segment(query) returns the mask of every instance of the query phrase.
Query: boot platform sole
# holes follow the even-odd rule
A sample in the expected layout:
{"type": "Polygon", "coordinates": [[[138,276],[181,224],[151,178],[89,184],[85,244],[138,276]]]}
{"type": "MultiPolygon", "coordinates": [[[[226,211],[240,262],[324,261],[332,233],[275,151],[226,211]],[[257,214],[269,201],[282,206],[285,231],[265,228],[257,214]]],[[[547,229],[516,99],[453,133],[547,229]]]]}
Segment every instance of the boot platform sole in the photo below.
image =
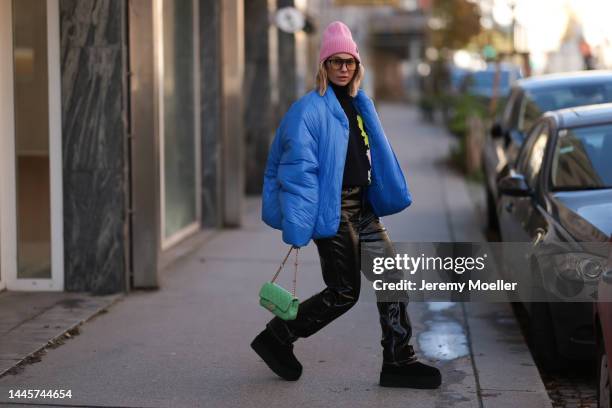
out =
{"type": "Polygon", "coordinates": [[[410,377],[401,375],[386,373],[381,373],[380,376],[379,385],[382,387],[405,388],[422,389],[437,389],[441,384],[441,378],[423,377],[410,377]]]}

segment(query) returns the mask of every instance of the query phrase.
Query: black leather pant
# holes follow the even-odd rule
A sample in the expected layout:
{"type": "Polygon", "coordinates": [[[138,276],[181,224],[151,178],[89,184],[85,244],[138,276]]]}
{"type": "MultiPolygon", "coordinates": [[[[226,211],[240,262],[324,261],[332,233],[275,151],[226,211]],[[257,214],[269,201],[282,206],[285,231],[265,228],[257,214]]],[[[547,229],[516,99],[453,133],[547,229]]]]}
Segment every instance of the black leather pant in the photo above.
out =
{"type": "MultiPolygon", "coordinates": [[[[351,308],[357,302],[360,291],[361,277],[360,273],[361,253],[362,249],[377,256],[394,256],[394,250],[385,228],[372,210],[366,197],[364,188],[353,187],[342,190],[341,217],[338,233],[334,237],[313,240],[318,248],[324,282],[327,287],[321,292],[300,303],[296,320],[286,321],[276,317],[269,322],[267,326],[279,340],[285,343],[292,343],[300,337],[307,337],[315,333],[351,308]]],[[[409,343],[412,335],[412,330],[407,310],[407,301],[386,302],[378,301],[377,304],[382,332],[383,360],[384,364],[401,365],[415,361],[414,351],[409,343]]],[[[367,279],[373,279],[366,274],[367,279]]]]}

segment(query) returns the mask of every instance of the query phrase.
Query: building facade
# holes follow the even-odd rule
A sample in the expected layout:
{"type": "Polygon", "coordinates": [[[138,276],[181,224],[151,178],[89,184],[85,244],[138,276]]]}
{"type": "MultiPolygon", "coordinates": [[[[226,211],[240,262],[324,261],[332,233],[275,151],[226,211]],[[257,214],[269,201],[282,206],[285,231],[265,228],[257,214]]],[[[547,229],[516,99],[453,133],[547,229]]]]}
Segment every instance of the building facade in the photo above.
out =
{"type": "MultiPolygon", "coordinates": [[[[244,192],[257,193],[267,149],[272,136],[275,84],[271,79],[271,52],[278,52],[278,31],[269,25],[268,15],[276,8],[276,1],[220,0],[0,0],[0,59],[12,63],[0,65],[0,289],[21,290],[83,291],[101,294],[156,287],[162,258],[176,246],[194,239],[204,230],[240,226],[244,192]]],[[[292,42],[283,37],[280,41],[285,52],[292,42]]]]}

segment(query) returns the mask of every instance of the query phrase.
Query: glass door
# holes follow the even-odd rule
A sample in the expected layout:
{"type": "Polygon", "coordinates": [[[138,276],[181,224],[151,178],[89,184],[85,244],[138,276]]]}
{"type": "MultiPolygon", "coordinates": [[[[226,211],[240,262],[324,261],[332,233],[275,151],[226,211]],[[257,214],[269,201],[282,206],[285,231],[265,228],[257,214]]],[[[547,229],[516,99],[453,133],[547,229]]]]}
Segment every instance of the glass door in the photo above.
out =
{"type": "Polygon", "coordinates": [[[62,178],[61,155],[59,32],[59,15],[58,0],[14,0],[2,2],[0,14],[1,40],[2,60],[13,62],[5,65],[0,77],[2,82],[3,114],[0,124],[2,131],[2,215],[0,222],[2,229],[2,276],[8,289],[21,290],[63,290],[62,178]]]}
{"type": "Polygon", "coordinates": [[[199,229],[200,212],[199,153],[199,127],[197,114],[198,96],[197,70],[198,64],[197,29],[197,1],[173,0],[155,0],[155,23],[157,74],[159,135],[160,139],[161,223],[162,249],[167,248],[199,229]]]}

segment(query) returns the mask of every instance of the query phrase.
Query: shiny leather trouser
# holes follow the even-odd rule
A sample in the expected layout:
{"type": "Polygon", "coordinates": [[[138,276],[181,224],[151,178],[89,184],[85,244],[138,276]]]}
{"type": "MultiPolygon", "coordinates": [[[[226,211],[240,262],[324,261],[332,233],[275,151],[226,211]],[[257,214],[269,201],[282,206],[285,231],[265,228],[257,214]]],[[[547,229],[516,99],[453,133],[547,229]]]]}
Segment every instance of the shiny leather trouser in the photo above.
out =
{"type": "MultiPolygon", "coordinates": [[[[360,292],[361,248],[378,256],[395,256],[394,250],[385,228],[372,210],[366,197],[364,188],[359,187],[342,189],[341,218],[338,232],[334,237],[314,240],[318,249],[324,282],[327,287],[321,292],[300,303],[297,318],[292,321],[285,321],[277,317],[271,320],[267,326],[280,341],[286,344],[291,343],[301,337],[307,337],[315,333],[351,308],[357,302],[360,292]]],[[[386,302],[378,301],[377,305],[382,329],[383,363],[390,365],[403,365],[413,362],[415,358],[413,349],[410,345],[412,330],[407,310],[407,301],[386,302]]],[[[366,273],[369,268],[364,268],[364,272],[369,280],[374,279],[366,273]]]]}

